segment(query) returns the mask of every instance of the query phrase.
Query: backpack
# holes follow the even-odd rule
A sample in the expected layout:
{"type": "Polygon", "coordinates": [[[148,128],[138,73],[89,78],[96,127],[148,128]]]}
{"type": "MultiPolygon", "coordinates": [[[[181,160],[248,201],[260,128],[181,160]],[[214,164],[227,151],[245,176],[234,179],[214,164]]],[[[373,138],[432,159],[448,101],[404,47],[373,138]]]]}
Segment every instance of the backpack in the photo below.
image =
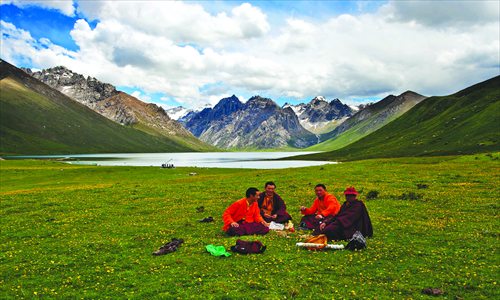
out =
{"type": "Polygon", "coordinates": [[[349,243],[347,244],[346,249],[354,251],[355,250],[359,250],[363,249],[367,247],[365,238],[364,237],[361,233],[360,231],[356,231],[352,237],[349,243]]]}
{"type": "Polygon", "coordinates": [[[325,249],[328,240],[327,239],[326,235],[322,235],[324,234],[320,235],[314,236],[308,239],[307,239],[305,243],[316,244],[321,244],[321,246],[307,247],[305,247],[309,250],[321,250],[325,249]]]}
{"type": "Polygon", "coordinates": [[[262,253],[266,250],[266,246],[263,246],[261,242],[259,241],[243,241],[238,239],[235,246],[231,246],[231,251],[242,254],[257,254],[262,253]]]}

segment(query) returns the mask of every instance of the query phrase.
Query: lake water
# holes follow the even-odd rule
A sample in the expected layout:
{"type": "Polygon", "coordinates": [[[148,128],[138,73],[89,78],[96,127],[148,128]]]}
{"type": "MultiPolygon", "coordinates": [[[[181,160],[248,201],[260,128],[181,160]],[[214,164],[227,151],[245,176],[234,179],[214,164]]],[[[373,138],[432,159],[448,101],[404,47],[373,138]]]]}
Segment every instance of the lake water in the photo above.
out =
{"type": "Polygon", "coordinates": [[[78,161],[72,161],[67,163],[76,164],[89,164],[107,166],[160,166],[165,163],[173,164],[177,167],[197,167],[220,168],[239,168],[262,169],[279,169],[310,166],[313,166],[336,163],[334,162],[320,161],[297,161],[293,160],[287,161],[264,161],[268,159],[275,159],[305,154],[318,153],[316,152],[211,152],[207,153],[203,152],[197,152],[195,153],[145,153],[123,154],[101,154],[67,155],[35,156],[19,156],[3,157],[8,160],[13,159],[65,158],[72,159],[78,159],[78,161]]]}

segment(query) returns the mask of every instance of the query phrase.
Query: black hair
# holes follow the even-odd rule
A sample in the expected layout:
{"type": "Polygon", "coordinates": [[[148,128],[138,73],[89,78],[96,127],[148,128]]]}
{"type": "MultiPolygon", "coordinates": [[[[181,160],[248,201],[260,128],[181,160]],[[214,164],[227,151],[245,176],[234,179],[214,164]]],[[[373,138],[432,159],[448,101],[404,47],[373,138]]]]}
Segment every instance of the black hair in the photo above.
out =
{"type": "Polygon", "coordinates": [[[255,195],[259,190],[257,188],[253,187],[249,188],[246,192],[246,197],[248,198],[255,195]]]}
{"type": "Polygon", "coordinates": [[[269,181],[265,183],[265,187],[266,189],[268,185],[271,185],[276,187],[276,184],[274,182],[270,181],[269,181]]]}
{"type": "Polygon", "coordinates": [[[320,187],[321,187],[325,190],[326,190],[326,186],[323,184],[319,184],[315,186],[315,188],[320,187]]]}

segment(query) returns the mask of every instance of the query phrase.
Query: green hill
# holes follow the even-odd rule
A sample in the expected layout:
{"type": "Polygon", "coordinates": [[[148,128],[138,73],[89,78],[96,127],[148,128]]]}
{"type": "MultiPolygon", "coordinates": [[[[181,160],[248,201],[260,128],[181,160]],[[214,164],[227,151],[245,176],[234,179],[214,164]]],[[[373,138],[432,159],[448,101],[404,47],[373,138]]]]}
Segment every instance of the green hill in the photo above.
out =
{"type": "Polygon", "coordinates": [[[431,97],[424,100],[400,117],[376,131],[361,139],[338,150],[316,154],[296,156],[292,159],[346,161],[374,158],[432,156],[470,154],[500,151],[500,76],[488,80],[465,89],[452,95],[440,97],[431,97]]]}
{"type": "Polygon", "coordinates": [[[106,153],[164,152],[190,152],[194,150],[165,137],[156,137],[135,129],[126,127],[109,120],[83,105],[55,90],[4,61],[0,59],[0,134],[1,138],[0,155],[46,155],[69,154],[106,153]]]}
{"type": "Polygon", "coordinates": [[[390,95],[376,103],[368,106],[351,117],[338,126],[333,130],[327,133],[321,134],[320,138],[324,141],[305,150],[309,151],[330,151],[341,148],[363,138],[401,116],[417,104],[427,98],[410,90],[398,96],[390,95]]]}

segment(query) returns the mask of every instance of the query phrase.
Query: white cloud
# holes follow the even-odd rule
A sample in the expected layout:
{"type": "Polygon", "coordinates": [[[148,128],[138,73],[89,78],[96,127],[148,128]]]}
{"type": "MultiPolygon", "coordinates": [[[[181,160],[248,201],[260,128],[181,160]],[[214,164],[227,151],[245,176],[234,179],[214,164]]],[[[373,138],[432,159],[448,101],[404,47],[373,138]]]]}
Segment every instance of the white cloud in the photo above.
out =
{"type": "Polygon", "coordinates": [[[14,0],[10,1],[2,0],[0,4],[12,4],[17,6],[21,8],[31,6],[38,6],[43,8],[54,9],[59,11],[65,15],[70,16],[74,16],[75,8],[73,2],[68,0],[62,1],[52,1],[34,0],[26,1],[14,0]]]}
{"type": "Polygon", "coordinates": [[[477,24],[494,23],[498,22],[500,15],[500,2],[496,1],[392,1],[381,8],[379,12],[384,15],[391,21],[406,23],[413,21],[426,26],[438,27],[455,26],[468,26],[477,24]]]}
{"type": "MultiPolygon", "coordinates": [[[[490,2],[480,5],[481,20],[474,20],[467,12],[457,16],[444,14],[448,21],[440,23],[433,19],[431,8],[410,10],[408,2],[392,2],[384,6],[376,14],[340,15],[321,22],[296,16],[287,19],[283,26],[272,30],[266,15],[260,8],[245,3],[215,15],[207,13],[201,5],[181,2],[83,1],[78,3],[78,10],[86,17],[99,20],[93,29],[84,19],[77,20],[70,34],[80,49],[75,52],[68,51],[44,39],[34,40],[30,33],[2,21],[2,57],[13,63],[26,56],[38,67],[45,68],[63,65],[74,71],[117,86],[139,87],[147,94],[159,92],[188,107],[199,107],[206,103],[216,104],[220,99],[235,94],[265,94],[271,97],[313,98],[318,94],[327,98],[382,97],[410,90],[429,96],[450,93],[498,74],[500,57],[499,22],[483,10],[490,2]],[[468,22],[469,26],[462,26],[462,22],[468,22]]],[[[464,7],[462,2],[447,2],[453,12],[464,7]]],[[[438,3],[435,9],[440,10],[445,6],[438,3]]]]}
{"type": "Polygon", "coordinates": [[[192,43],[202,45],[223,46],[226,41],[254,38],[263,36],[270,28],[266,15],[258,8],[246,3],[236,7],[232,11],[232,16],[228,16],[224,11],[215,16],[211,15],[205,11],[201,5],[174,1],[84,1],[79,3],[78,11],[90,19],[107,20],[113,20],[141,32],[154,36],[160,36],[180,44],[192,43]]]}

